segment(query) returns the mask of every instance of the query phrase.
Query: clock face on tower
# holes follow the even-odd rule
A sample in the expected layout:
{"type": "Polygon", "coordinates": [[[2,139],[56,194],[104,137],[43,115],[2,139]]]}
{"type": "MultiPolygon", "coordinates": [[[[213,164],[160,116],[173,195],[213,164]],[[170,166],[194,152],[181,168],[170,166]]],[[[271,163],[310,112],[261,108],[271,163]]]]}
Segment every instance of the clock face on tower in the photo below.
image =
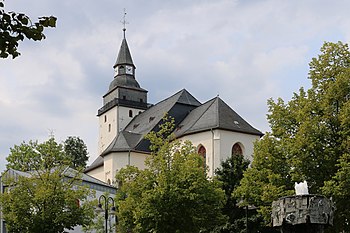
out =
{"type": "Polygon", "coordinates": [[[133,67],[131,66],[126,66],[126,74],[133,74],[133,67]]]}

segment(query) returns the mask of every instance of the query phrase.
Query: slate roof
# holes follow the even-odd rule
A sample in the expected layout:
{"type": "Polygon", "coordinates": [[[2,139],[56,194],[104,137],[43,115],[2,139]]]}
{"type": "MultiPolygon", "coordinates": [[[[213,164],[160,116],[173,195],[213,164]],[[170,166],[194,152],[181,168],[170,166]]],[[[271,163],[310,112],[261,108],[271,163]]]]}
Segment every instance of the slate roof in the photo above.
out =
{"type": "Polygon", "coordinates": [[[254,128],[248,123],[225,103],[221,98],[215,97],[192,111],[188,115],[178,126],[175,132],[176,137],[180,137],[184,135],[195,133],[212,129],[222,129],[236,132],[240,132],[245,133],[262,136],[262,132],[254,128]]]}
{"type": "Polygon", "coordinates": [[[143,138],[148,133],[152,131],[157,131],[160,124],[165,113],[174,118],[175,122],[175,129],[174,134],[178,137],[203,131],[214,129],[221,129],[261,136],[264,134],[253,127],[233,110],[220,98],[216,97],[202,104],[187,91],[184,89],[151,107],[134,118],[118,135],[106,149],[86,170],[86,172],[103,165],[103,156],[113,152],[130,151],[136,151],[149,152],[149,142],[143,138]]]}
{"type": "MultiPolygon", "coordinates": [[[[104,182],[89,175],[83,173],[81,177],[82,181],[88,182],[89,183],[96,184],[114,189],[116,188],[104,182]]],[[[31,177],[33,172],[31,171],[25,172],[13,169],[9,169],[3,174],[8,174],[11,176],[15,176],[13,177],[20,176],[27,177],[31,177]]],[[[64,176],[68,178],[72,178],[76,176],[78,171],[75,170],[71,168],[68,167],[63,170],[62,174],[64,174],[64,176]]],[[[52,169],[53,172],[56,169],[52,169]]]]}
{"type": "Polygon", "coordinates": [[[112,67],[116,67],[117,65],[126,64],[134,66],[131,55],[126,39],[124,38],[122,41],[122,42],[118,55],[117,60],[114,66],[112,67]]]}

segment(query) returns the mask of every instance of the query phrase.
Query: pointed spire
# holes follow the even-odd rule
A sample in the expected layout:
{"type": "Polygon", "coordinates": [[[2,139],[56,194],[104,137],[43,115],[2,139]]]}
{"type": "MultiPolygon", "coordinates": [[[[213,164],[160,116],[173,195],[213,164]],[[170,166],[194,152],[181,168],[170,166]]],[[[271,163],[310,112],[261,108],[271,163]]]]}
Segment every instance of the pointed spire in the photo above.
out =
{"type": "Polygon", "coordinates": [[[128,24],[128,22],[126,20],[126,10],[124,7],[124,14],[123,19],[121,22],[123,25],[123,38],[122,42],[118,55],[117,60],[113,67],[114,68],[118,66],[119,65],[131,65],[134,67],[135,67],[133,63],[130,51],[127,43],[125,34],[126,30],[126,24],[128,24]]]}
{"type": "Polygon", "coordinates": [[[119,65],[130,65],[134,66],[131,55],[126,39],[124,38],[122,41],[122,42],[118,55],[117,60],[114,66],[113,66],[114,68],[119,65]]]}

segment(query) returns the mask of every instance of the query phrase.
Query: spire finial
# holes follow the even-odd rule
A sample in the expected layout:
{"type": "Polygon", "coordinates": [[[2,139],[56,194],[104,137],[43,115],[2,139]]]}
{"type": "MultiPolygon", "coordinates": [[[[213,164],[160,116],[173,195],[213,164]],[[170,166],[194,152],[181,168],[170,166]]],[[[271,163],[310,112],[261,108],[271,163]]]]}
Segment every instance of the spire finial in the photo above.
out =
{"type": "Polygon", "coordinates": [[[125,38],[126,24],[130,23],[126,21],[126,13],[127,15],[125,7],[124,9],[124,13],[123,18],[121,22],[123,25],[123,30],[122,28],[124,37],[125,40],[125,38]]]}

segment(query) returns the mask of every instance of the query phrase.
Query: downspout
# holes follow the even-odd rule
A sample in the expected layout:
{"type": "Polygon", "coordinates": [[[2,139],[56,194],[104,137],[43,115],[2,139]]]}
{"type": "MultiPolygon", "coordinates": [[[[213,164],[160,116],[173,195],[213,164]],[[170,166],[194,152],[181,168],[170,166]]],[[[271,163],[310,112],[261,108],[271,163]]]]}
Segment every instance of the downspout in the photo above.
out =
{"type": "Polygon", "coordinates": [[[128,153],[128,164],[130,167],[130,154],[131,150],[129,148],[128,153]]]}
{"type": "Polygon", "coordinates": [[[211,127],[212,139],[212,164],[211,169],[212,167],[211,172],[213,177],[214,175],[214,164],[215,166],[214,159],[215,159],[214,152],[215,152],[214,147],[214,132],[212,128],[211,127]]]}

